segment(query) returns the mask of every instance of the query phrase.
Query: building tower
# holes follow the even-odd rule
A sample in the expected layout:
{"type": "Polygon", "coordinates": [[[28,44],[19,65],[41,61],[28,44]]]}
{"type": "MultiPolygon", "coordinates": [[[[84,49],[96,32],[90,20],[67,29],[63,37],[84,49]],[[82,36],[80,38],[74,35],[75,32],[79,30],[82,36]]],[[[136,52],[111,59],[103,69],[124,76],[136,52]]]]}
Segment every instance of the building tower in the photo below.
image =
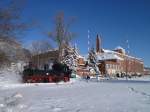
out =
{"type": "Polygon", "coordinates": [[[97,33],[96,42],[96,53],[100,53],[101,51],[101,40],[98,34],[97,33]]]}

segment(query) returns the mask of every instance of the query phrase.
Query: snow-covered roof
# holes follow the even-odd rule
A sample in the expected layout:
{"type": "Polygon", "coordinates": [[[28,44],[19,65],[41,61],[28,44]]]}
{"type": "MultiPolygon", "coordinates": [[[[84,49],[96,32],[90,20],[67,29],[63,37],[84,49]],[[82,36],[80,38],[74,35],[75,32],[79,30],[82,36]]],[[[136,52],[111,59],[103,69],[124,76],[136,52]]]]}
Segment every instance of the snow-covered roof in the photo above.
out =
{"type": "Polygon", "coordinates": [[[118,46],[114,49],[116,50],[120,49],[125,50],[123,47],[119,46],[118,46]]]}
{"type": "Polygon", "coordinates": [[[87,58],[84,56],[79,55],[76,57],[81,58],[85,61],[87,61],[87,58]]]}
{"type": "Polygon", "coordinates": [[[117,50],[122,50],[122,51],[125,55],[125,49],[120,46],[118,46],[114,49],[117,50]]]}
{"type": "Polygon", "coordinates": [[[105,52],[107,53],[102,53],[98,55],[97,56],[97,60],[110,60],[114,59],[119,60],[124,60],[124,59],[120,57],[116,54],[112,53],[109,53],[105,52]]]}
{"type": "Polygon", "coordinates": [[[104,53],[115,53],[115,51],[110,50],[106,49],[102,49],[104,53]]]}
{"type": "Polygon", "coordinates": [[[141,61],[143,63],[142,59],[141,58],[137,58],[132,56],[130,56],[126,54],[122,54],[118,52],[112,50],[102,49],[103,50],[103,54],[102,52],[101,54],[97,55],[98,59],[106,60],[113,59],[117,59],[122,60],[124,59],[118,56],[119,55],[123,55],[127,57],[128,58],[130,58],[141,61]]]}
{"type": "Polygon", "coordinates": [[[85,58],[83,56],[79,55],[76,57],[81,58],[85,58]]]}

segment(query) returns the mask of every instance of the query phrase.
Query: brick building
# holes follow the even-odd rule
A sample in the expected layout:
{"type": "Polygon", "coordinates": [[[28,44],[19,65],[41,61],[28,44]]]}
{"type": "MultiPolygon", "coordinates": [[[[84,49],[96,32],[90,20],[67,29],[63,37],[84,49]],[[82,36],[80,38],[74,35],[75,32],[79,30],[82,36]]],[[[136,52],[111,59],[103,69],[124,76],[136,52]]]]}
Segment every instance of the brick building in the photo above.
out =
{"type": "Polygon", "coordinates": [[[144,70],[144,75],[150,75],[150,68],[149,67],[145,67],[144,70]]]}
{"type": "MultiPolygon", "coordinates": [[[[108,74],[112,76],[115,76],[116,74],[121,75],[121,74],[136,75],[142,75],[144,70],[144,64],[142,60],[138,58],[127,55],[124,49],[120,47],[119,47],[114,50],[108,50],[96,48],[97,49],[99,49],[99,51],[96,51],[97,55],[97,60],[99,64],[100,62],[99,67],[101,74],[108,74]]],[[[99,41],[99,38],[98,35],[96,41],[99,41]]],[[[98,46],[96,45],[96,47],[100,47],[98,46]]]]}

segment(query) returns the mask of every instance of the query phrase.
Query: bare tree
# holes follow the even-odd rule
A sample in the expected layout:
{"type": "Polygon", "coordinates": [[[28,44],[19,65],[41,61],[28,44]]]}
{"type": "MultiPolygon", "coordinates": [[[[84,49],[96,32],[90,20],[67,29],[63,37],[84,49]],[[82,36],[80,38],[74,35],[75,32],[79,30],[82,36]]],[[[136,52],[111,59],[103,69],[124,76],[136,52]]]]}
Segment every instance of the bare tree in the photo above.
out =
{"type": "MultiPolygon", "coordinates": [[[[13,41],[19,38],[23,31],[25,31],[26,28],[27,30],[28,25],[26,23],[22,22],[21,21],[21,14],[23,5],[20,1],[19,3],[19,0],[11,0],[7,5],[0,8],[0,40],[3,41],[13,41]]],[[[0,2],[2,2],[1,0],[0,2]]]]}
{"type": "Polygon", "coordinates": [[[0,51],[0,68],[5,66],[6,65],[10,64],[10,61],[7,55],[2,51],[0,51]]]}
{"type": "Polygon", "coordinates": [[[71,40],[75,37],[75,34],[69,31],[69,29],[74,20],[73,18],[69,20],[66,22],[64,17],[64,13],[63,12],[59,12],[55,17],[55,22],[54,20],[55,26],[55,31],[53,32],[49,32],[48,36],[57,43],[59,49],[59,53],[58,60],[60,63],[62,60],[62,53],[64,45],[68,45],[71,40]]]}
{"type": "Polygon", "coordinates": [[[0,46],[0,50],[1,50],[10,58],[14,55],[13,57],[14,58],[9,60],[14,61],[15,61],[15,59],[19,60],[18,56],[23,58],[23,48],[21,47],[21,43],[20,43],[22,38],[23,38],[24,31],[26,31],[32,24],[25,22],[23,22],[21,16],[24,6],[25,0],[10,0],[4,4],[4,1],[6,0],[0,0],[0,42],[5,44],[5,46],[3,46],[4,44],[1,44],[0,46]],[[12,52],[6,52],[10,50],[12,52]],[[7,47],[7,46],[12,46],[8,48],[7,47]]]}
{"type": "Polygon", "coordinates": [[[32,55],[37,55],[41,53],[43,53],[51,49],[52,49],[52,47],[50,43],[48,41],[44,40],[40,40],[38,41],[34,41],[31,43],[31,47],[30,52],[31,50],[32,55]]]}
{"type": "Polygon", "coordinates": [[[33,41],[31,44],[30,51],[32,56],[36,56],[38,58],[35,58],[37,63],[38,68],[40,65],[40,61],[41,63],[40,58],[40,54],[43,53],[47,52],[48,50],[52,49],[52,48],[51,44],[47,41],[46,40],[43,40],[39,41],[33,41]]]}

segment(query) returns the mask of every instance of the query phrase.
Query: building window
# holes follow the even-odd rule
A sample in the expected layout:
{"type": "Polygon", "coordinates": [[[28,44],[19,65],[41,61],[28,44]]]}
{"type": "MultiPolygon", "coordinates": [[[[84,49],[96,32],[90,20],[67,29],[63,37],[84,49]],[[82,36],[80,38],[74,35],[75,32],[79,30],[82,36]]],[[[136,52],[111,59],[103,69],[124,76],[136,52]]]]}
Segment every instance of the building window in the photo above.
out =
{"type": "Polygon", "coordinates": [[[112,68],[115,69],[115,65],[113,63],[112,68]]]}
{"type": "Polygon", "coordinates": [[[111,70],[112,66],[110,63],[110,66],[109,64],[111,70]]]}
{"type": "Polygon", "coordinates": [[[106,63],[106,68],[109,69],[110,68],[108,63],[107,65],[106,63]]]}
{"type": "Polygon", "coordinates": [[[108,64],[106,64],[106,69],[108,69],[108,64]]]}

